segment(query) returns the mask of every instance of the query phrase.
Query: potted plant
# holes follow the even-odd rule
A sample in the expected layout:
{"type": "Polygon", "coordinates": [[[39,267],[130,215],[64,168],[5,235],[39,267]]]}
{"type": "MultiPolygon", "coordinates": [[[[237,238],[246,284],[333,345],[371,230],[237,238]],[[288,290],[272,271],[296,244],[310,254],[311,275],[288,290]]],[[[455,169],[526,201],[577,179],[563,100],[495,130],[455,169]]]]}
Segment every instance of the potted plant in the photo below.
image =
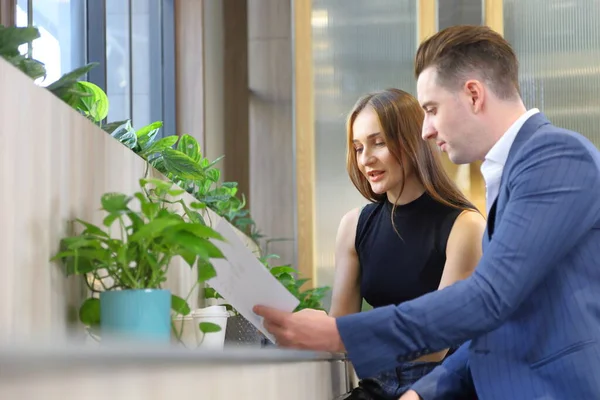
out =
{"type": "MultiPolygon", "coordinates": [[[[120,193],[107,193],[101,197],[101,209],[106,214],[101,227],[82,220],[76,220],[83,228],[81,233],[62,239],[62,250],[51,259],[63,261],[68,275],[83,275],[91,294],[80,307],[79,314],[81,322],[93,329],[100,327],[101,337],[112,336],[127,339],[169,342],[171,337],[171,308],[176,314],[189,315],[190,308],[185,299],[172,294],[161,287],[167,279],[167,273],[173,259],[181,256],[190,267],[196,266],[198,272],[196,285],[215,276],[215,270],[210,262],[210,258],[222,258],[223,254],[209,239],[223,240],[221,235],[203,223],[198,210],[206,206],[196,201],[188,205],[180,197],[184,190],[172,188],[172,183],[154,179],[141,179],[140,184],[142,190],[130,196],[120,193]]],[[[201,328],[207,332],[215,332],[215,324],[204,324],[201,328]]]]}

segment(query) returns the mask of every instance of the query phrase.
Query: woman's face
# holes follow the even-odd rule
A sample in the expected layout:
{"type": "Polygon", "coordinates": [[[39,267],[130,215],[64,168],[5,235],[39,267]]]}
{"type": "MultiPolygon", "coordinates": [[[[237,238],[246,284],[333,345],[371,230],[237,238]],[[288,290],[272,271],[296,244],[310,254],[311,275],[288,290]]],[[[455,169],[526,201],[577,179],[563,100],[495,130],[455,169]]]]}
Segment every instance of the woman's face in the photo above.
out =
{"type": "Polygon", "coordinates": [[[382,127],[376,112],[372,107],[367,106],[357,115],[352,126],[353,138],[353,144],[359,169],[368,181],[373,192],[377,194],[382,194],[387,193],[389,198],[398,198],[402,186],[403,176],[403,172],[400,164],[388,149],[382,127]]]}

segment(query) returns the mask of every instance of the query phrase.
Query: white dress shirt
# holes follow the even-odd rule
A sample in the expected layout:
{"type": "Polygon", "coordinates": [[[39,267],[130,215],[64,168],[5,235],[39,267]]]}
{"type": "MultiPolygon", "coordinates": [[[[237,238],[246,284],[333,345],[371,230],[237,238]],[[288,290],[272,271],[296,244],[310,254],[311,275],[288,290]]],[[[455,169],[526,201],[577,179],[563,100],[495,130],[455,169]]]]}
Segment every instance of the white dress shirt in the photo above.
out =
{"type": "Polygon", "coordinates": [[[539,112],[539,109],[533,108],[525,113],[515,121],[490,150],[485,157],[484,161],[481,166],[481,171],[486,184],[486,210],[488,214],[493,203],[498,195],[502,172],[509,154],[510,149],[515,139],[517,134],[527,120],[532,116],[539,112]]]}

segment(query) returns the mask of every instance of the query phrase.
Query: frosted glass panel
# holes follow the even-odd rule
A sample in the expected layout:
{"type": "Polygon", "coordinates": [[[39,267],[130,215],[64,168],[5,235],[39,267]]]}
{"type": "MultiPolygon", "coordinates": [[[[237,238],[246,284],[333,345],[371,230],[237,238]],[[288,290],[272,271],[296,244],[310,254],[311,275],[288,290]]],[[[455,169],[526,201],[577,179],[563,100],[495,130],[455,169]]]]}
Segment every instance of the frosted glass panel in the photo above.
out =
{"type": "Polygon", "coordinates": [[[394,87],[415,93],[415,80],[413,76],[413,60],[417,45],[416,0],[313,0],[312,22],[313,33],[314,87],[315,100],[316,222],[317,279],[319,285],[331,284],[333,275],[334,251],[335,236],[340,219],[349,210],[367,203],[349,181],[345,168],[346,145],[345,130],[345,118],[358,97],[370,91],[394,87]]]}
{"type": "Polygon", "coordinates": [[[578,131],[592,140],[596,146],[600,146],[600,27],[600,2],[596,0],[504,0],[504,31],[506,39],[513,45],[520,60],[520,82],[522,94],[527,108],[539,107],[555,125],[578,131]]]}

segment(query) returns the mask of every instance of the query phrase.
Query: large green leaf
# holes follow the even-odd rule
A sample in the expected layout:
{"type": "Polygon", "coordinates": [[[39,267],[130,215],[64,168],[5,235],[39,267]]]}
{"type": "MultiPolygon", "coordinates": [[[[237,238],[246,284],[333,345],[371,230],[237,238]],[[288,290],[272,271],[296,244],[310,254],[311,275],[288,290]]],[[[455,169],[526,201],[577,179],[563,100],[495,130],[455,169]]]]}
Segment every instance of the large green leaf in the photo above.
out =
{"type": "Polygon", "coordinates": [[[172,226],[179,224],[181,222],[175,218],[158,218],[151,221],[142,227],[129,238],[129,241],[138,241],[146,239],[152,239],[162,234],[164,230],[172,226]]]}
{"type": "Polygon", "coordinates": [[[195,138],[187,134],[181,136],[177,145],[177,150],[185,154],[189,157],[195,162],[197,163],[202,159],[200,146],[195,138]]]}
{"type": "Polygon", "coordinates": [[[97,62],[93,62],[78,68],[70,72],[65,74],[59,79],[48,86],[47,85],[47,89],[56,94],[59,90],[63,88],[72,86],[76,82],[83,76],[85,75],[92,69],[100,64],[97,62]]]}
{"type": "Polygon", "coordinates": [[[206,260],[212,258],[224,258],[224,256],[220,250],[208,240],[200,238],[190,232],[184,231],[178,231],[170,235],[170,242],[173,244],[177,244],[185,249],[194,253],[206,260]]]}
{"type": "Polygon", "coordinates": [[[132,126],[130,121],[128,119],[125,123],[115,128],[111,134],[115,138],[132,150],[137,144],[137,138],[136,133],[132,126]]]}
{"type": "Polygon", "coordinates": [[[277,276],[283,273],[292,274],[294,274],[298,272],[297,270],[292,267],[288,265],[282,265],[284,266],[279,266],[271,268],[270,271],[273,275],[277,276]]]}
{"type": "Polygon", "coordinates": [[[64,251],[57,254],[52,260],[59,259],[63,259],[65,264],[67,275],[79,275],[88,273],[96,270],[108,264],[112,260],[112,256],[111,252],[105,249],[91,248],[84,248],[64,251]]]}
{"type": "Polygon", "coordinates": [[[76,219],[77,222],[81,224],[86,228],[84,232],[82,233],[88,233],[92,235],[103,236],[101,237],[109,238],[109,235],[100,228],[97,226],[87,222],[80,219],[76,219]]]}
{"type": "Polygon", "coordinates": [[[87,298],[83,303],[80,308],[79,313],[79,318],[82,323],[87,326],[95,326],[100,324],[101,320],[100,300],[96,298],[87,298]]]}
{"type": "Polygon", "coordinates": [[[121,121],[116,121],[102,125],[102,129],[106,132],[110,134],[112,134],[116,129],[125,124],[130,120],[123,120],[121,121]]]}
{"type": "Polygon", "coordinates": [[[36,60],[28,58],[20,54],[13,56],[4,56],[7,61],[33,79],[41,78],[46,76],[46,70],[44,64],[36,60]]]}
{"type": "Polygon", "coordinates": [[[12,27],[14,26],[6,27],[0,24],[0,56],[13,56],[19,53],[19,46],[31,42],[40,37],[40,34],[38,29],[34,27],[12,27]]]}
{"type": "Polygon", "coordinates": [[[170,228],[169,227],[169,231],[186,231],[194,235],[199,238],[212,238],[222,240],[224,240],[221,234],[220,234],[211,228],[205,225],[200,223],[195,223],[183,222],[170,228]]]}
{"type": "Polygon", "coordinates": [[[160,153],[166,149],[170,149],[177,141],[178,137],[174,135],[162,138],[157,141],[153,143],[145,150],[141,152],[141,156],[146,157],[152,154],[156,153],[160,153]]]}
{"type": "Polygon", "coordinates": [[[137,141],[142,151],[145,151],[154,141],[159,130],[163,125],[162,121],[157,121],[148,125],[137,130],[136,135],[137,133],[137,141]]]}
{"type": "Polygon", "coordinates": [[[197,255],[190,251],[183,248],[179,250],[179,254],[190,267],[193,267],[196,261],[197,257],[197,255]]]}
{"type": "Polygon", "coordinates": [[[172,310],[181,315],[188,315],[191,311],[189,306],[185,300],[180,297],[175,295],[171,295],[171,306],[172,310]]]}
{"type": "Polygon", "coordinates": [[[216,272],[212,264],[208,261],[204,259],[198,259],[197,263],[198,281],[201,282],[205,282],[212,278],[216,276],[216,272]]]}
{"type": "Polygon", "coordinates": [[[128,209],[128,204],[133,198],[120,193],[106,193],[101,198],[101,202],[102,208],[106,211],[110,213],[118,213],[130,210],[128,209]]]}
{"type": "Polygon", "coordinates": [[[92,83],[84,81],[79,81],[74,84],[78,90],[88,95],[79,97],[72,106],[81,111],[87,116],[89,116],[93,121],[98,122],[102,121],[107,117],[109,108],[109,101],[105,92],[98,86],[92,83]]]}
{"type": "Polygon", "coordinates": [[[210,169],[205,171],[207,178],[214,182],[218,182],[220,178],[220,170],[216,169],[210,169]]]}
{"type": "Polygon", "coordinates": [[[167,171],[172,173],[181,179],[201,180],[205,177],[204,172],[200,166],[191,158],[185,154],[177,150],[171,149],[165,149],[162,153],[163,160],[167,171]]]}

